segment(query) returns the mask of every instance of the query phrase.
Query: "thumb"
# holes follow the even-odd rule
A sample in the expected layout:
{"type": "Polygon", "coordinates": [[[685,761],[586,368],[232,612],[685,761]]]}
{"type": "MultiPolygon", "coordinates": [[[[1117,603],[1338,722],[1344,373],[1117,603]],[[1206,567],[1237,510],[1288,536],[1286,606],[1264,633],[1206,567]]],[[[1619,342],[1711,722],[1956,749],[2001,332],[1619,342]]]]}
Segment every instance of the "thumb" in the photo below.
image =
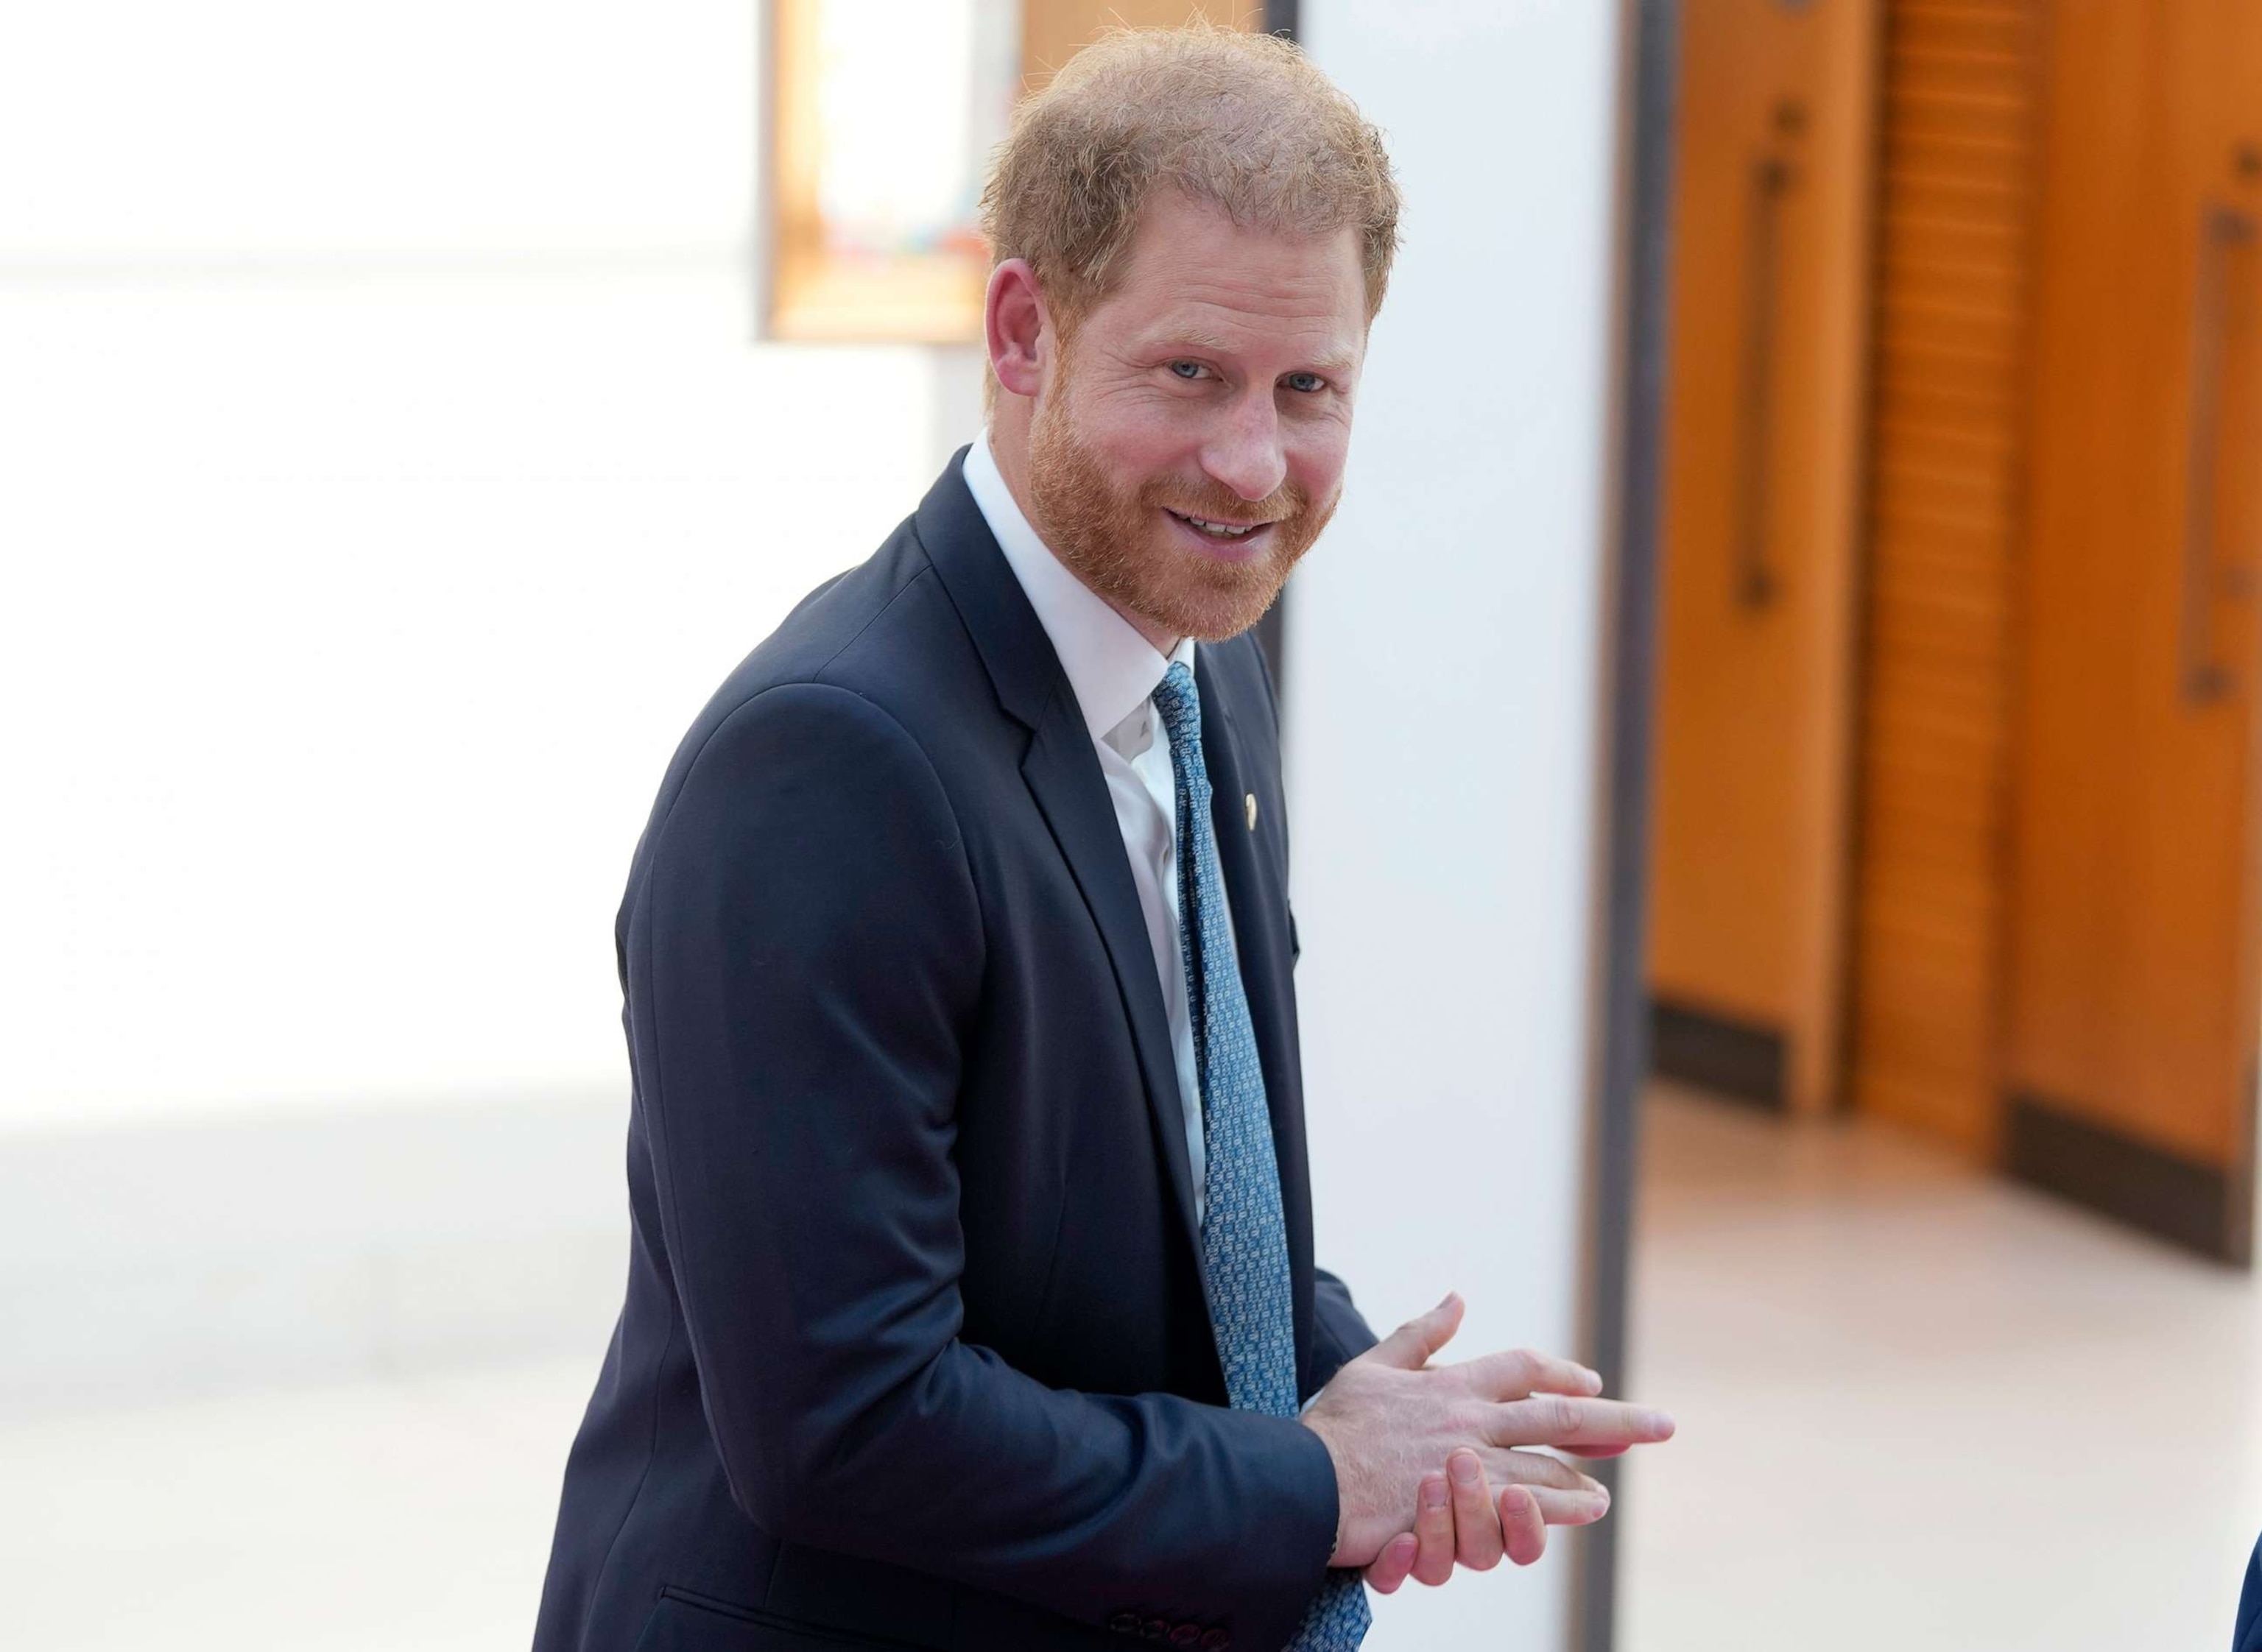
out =
{"type": "Polygon", "coordinates": [[[1449,1342],[1460,1326],[1466,1305],[1457,1293],[1450,1293],[1437,1306],[1402,1325],[1365,1356],[1372,1361],[1406,1369],[1419,1369],[1449,1342]]]}

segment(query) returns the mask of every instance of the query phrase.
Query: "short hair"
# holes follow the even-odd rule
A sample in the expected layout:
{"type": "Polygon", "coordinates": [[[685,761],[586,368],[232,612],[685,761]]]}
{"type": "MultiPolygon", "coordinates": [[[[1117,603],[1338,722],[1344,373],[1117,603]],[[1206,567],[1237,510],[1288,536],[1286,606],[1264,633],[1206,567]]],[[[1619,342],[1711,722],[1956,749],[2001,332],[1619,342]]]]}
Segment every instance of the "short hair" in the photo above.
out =
{"type": "Polygon", "coordinates": [[[1079,51],[1018,109],[1009,138],[999,146],[981,201],[981,223],[996,262],[1025,258],[1065,330],[1107,294],[1119,278],[1144,206],[1158,189],[1170,188],[1224,209],[1236,223],[1283,233],[1323,234],[1350,226],[1358,232],[1369,321],[1380,309],[1396,249],[1401,198],[1380,131],[1293,42],[1199,20],[1177,29],[1111,29],[1079,51]]]}

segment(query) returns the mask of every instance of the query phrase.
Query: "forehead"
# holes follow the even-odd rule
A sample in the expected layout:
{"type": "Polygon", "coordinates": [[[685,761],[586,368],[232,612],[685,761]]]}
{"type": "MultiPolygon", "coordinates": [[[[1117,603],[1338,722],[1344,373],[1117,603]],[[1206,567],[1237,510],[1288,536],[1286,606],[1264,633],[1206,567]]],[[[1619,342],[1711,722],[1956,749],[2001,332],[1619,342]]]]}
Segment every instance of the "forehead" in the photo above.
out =
{"type": "Polygon", "coordinates": [[[1350,226],[1319,235],[1298,235],[1236,224],[1221,208],[1166,190],[1148,205],[1134,236],[1121,279],[1089,320],[1102,320],[1125,342],[1177,343],[1234,353],[1279,348],[1347,366],[1358,360],[1366,330],[1365,282],[1357,233],[1350,226]]]}

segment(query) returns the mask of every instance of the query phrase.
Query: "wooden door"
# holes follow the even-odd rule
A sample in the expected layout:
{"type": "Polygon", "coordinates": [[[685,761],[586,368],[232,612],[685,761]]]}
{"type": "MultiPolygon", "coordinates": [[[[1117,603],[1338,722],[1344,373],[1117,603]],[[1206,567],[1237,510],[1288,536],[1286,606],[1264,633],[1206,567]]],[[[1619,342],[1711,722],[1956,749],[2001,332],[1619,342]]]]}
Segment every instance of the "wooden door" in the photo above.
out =
{"type": "Polygon", "coordinates": [[[1843,935],[1853,589],[1865,356],[1876,7],[1873,0],[1717,0],[1683,9],[1675,191],[1648,967],[1659,1070],[1795,1109],[1826,1106],[1835,1088],[1843,935]]]}
{"type": "Polygon", "coordinates": [[[2255,1061],[2262,989],[2256,970],[2255,563],[2262,541],[2262,6],[2248,0],[2068,0],[2053,11],[2031,438],[2033,456],[2008,952],[2006,1154],[2011,1169],[2212,1253],[2244,1262],[2250,1253],[2255,1061]]]}

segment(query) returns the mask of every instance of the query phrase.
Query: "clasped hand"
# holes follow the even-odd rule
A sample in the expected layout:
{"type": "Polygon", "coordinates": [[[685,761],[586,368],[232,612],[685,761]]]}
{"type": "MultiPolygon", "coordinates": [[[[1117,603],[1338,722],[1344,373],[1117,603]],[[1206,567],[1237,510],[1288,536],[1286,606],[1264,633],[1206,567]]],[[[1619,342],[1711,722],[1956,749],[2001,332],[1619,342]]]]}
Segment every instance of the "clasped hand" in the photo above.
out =
{"type": "Polygon", "coordinates": [[[1504,1555],[1523,1566],[1544,1552],[1547,1526],[1588,1525],[1607,1512],[1610,1497],[1601,1483],[1538,1447],[1594,1459],[1672,1437],[1674,1422],[1662,1412],[1601,1397],[1599,1374],[1571,1361],[1526,1351],[1491,1354],[1457,1365],[1432,1367],[1429,1362],[1459,1330],[1465,1308],[1457,1294],[1408,1323],[1338,1372],[1306,1410],[1301,1419],[1327,1445],[1336,1467],[1341,1512],[1332,1566],[1361,1568],[1377,1592],[1392,1593],[1410,1575],[1428,1585],[1443,1584],[1458,1563],[1488,1570],[1504,1555]]]}

